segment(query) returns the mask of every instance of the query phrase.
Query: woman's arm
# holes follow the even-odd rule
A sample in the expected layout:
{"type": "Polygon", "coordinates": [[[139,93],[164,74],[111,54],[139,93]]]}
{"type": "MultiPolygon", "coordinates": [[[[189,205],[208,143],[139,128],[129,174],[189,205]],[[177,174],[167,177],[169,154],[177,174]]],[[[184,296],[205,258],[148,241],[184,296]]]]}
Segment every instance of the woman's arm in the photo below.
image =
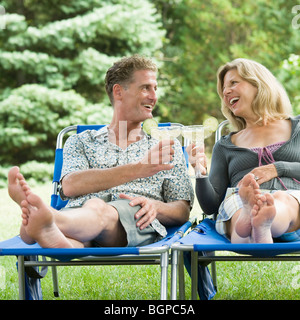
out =
{"type": "MultiPolygon", "coordinates": [[[[214,146],[212,155],[210,172],[208,177],[200,178],[196,178],[196,189],[195,189],[197,198],[200,205],[205,214],[210,215],[216,213],[226,193],[227,188],[229,187],[228,168],[227,162],[223,152],[217,142],[217,144],[214,146]]],[[[191,164],[195,168],[205,168],[207,160],[203,152],[196,157],[195,156],[191,157],[196,161],[191,164]],[[201,162],[197,166],[197,162],[201,162]]],[[[191,148],[186,148],[188,152],[192,153],[191,148]]]]}

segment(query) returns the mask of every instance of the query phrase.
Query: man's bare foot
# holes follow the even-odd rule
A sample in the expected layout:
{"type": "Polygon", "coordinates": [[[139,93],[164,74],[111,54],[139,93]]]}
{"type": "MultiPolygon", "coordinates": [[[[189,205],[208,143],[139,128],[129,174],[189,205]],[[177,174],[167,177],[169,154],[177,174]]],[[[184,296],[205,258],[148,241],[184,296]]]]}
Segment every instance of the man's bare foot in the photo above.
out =
{"type": "MultiPolygon", "coordinates": [[[[71,243],[63,234],[58,228],[54,222],[53,214],[52,209],[45,204],[40,197],[31,192],[26,199],[21,202],[23,223],[27,236],[39,243],[40,246],[46,248],[70,248],[74,246],[71,243]]],[[[22,239],[25,241],[27,239],[22,239]]]]}
{"type": "Polygon", "coordinates": [[[239,185],[239,194],[243,203],[243,207],[237,220],[235,228],[236,232],[240,237],[245,238],[250,236],[252,231],[251,218],[251,213],[253,206],[257,203],[257,198],[261,193],[258,185],[254,178],[254,174],[247,174],[241,181],[239,185]]]}
{"type": "MultiPolygon", "coordinates": [[[[20,172],[19,167],[16,166],[11,168],[8,174],[8,192],[11,198],[21,207],[21,204],[31,192],[30,188],[26,182],[24,177],[20,172]]],[[[24,228],[24,224],[21,224],[20,231],[20,235],[24,242],[31,244],[35,243],[34,239],[30,238],[27,234],[24,228]]]]}
{"type": "Polygon", "coordinates": [[[26,199],[26,196],[30,193],[30,189],[25,180],[23,176],[20,172],[18,167],[12,167],[9,172],[8,175],[8,192],[11,198],[19,205],[21,205],[21,202],[26,199]]]}
{"type": "Polygon", "coordinates": [[[265,199],[259,199],[256,204],[253,208],[251,214],[252,232],[252,236],[255,243],[273,243],[271,232],[271,226],[276,214],[276,209],[274,205],[274,197],[270,194],[265,194],[265,199]]]}

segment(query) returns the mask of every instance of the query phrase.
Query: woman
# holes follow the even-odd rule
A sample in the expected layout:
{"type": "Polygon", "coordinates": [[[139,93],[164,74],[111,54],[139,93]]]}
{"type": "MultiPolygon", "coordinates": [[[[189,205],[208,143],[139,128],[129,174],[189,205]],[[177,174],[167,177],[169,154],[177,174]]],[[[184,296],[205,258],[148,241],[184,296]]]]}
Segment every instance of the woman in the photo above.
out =
{"type": "MultiPolygon", "coordinates": [[[[231,124],[235,131],[221,138],[214,147],[212,156],[211,169],[208,178],[196,178],[196,195],[205,214],[212,214],[218,212],[216,223],[216,228],[219,233],[229,238],[232,243],[272,243],[275,237],[282,241],[293,241],[300,240],[300,216],[299,212],[300,190],[300,116],[292,118],[292,111],[290,102],[285,91],[268,69],[256,62],[245,59],[237,59],[219,68],[218,74],[218,93],[222,102],[222,112],[231,124]]],[[[206,157],[202,150],[192,145],[187,148],[192,160],[191,164],[196,170],[200,169],[202,174],[206,174],[206,157]]]]}

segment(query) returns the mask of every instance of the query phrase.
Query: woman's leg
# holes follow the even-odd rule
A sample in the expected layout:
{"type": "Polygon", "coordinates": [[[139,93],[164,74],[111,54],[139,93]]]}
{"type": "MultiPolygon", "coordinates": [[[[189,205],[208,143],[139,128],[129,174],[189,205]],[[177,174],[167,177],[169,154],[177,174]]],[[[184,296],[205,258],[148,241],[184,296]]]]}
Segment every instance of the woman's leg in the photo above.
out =
{"type": "Polygon", "coordinates": [[[298,200],[288,193],[283,191],[278,191],[271,195],[273,196],[276,209],[276,215],[273,221],[271,228],[272,236],[276,238],[287,232],[292,232],[300,229],[300,221],[299,204],[298,200]]]}
{"type": "Polygon", "coordinates": [[[300,225],[299,202],[292,196],[286,192],[280,191],[270,194],[266,194],[262,195],[250,189],[245,190],[245,184],[241,184],[240,188],[241,190],[240,195],[244,204],[246,204],[243,208],[238,210],[227,224],[227,229],[233,243],[247,243],[251,242],[258,243],[273,243],[273,238],[278,237],[287,232],[291,232],[300,229],[300,225]],[[257,201],[251,207],[249,203],[255,193],[257,201]],[[242,225],[244,221],[246,225],[242,225]]]}

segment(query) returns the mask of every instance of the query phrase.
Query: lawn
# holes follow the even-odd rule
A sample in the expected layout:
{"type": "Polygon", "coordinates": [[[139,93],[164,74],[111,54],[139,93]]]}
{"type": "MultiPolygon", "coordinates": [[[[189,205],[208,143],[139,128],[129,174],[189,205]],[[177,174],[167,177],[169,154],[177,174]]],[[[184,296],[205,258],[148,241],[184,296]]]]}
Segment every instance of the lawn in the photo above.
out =
{"type": "MultiPolygon", "coordinates": [[[[52,300],[56,299],[71,300],[158,300],[160,296],[159,290],[160,276],[159,266],[98,266],[94,267],[58,267],[58,273],[60,288],[60,298],[54,298],[52,291],[52,281],[50,268],[42,283],[43,295],[45,300],[52,300]]],[[[218,292],[214,300],[300,300],[300,268],[298,262],[218,262],[217,266],[218,276],[218,292]]],[[[20,211],[17,205],[10,200],[6,189],[0,189],[0,241],[16,235],[19,229],[20,221],[20,211]]],[[[0,257],[0,300],[13,300],[18,299],[18,283],[15,257],[0,257]]],[[[45,201],[49,202],[51,187],[51,183],[35,187],[34,189],[45,201]]],[[[186,273],[186,296],[189,297],[190,289],[190,279],[186,273]]],[[[193,213],[199,210],[197,205],[193,213]]]]}

